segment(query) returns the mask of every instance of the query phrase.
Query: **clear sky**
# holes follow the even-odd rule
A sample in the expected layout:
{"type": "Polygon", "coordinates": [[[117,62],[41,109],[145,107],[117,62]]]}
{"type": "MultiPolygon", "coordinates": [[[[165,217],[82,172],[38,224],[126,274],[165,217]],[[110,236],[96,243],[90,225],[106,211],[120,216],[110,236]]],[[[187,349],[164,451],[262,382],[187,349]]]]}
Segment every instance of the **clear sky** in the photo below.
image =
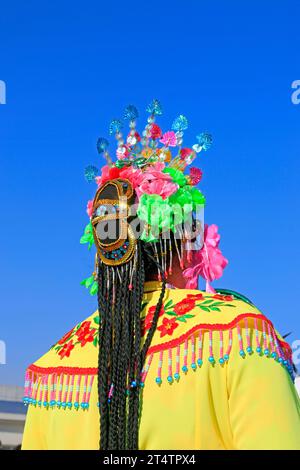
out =
{"type": "Polygon", "coordinates": [[[222,235],[221,248],[230,262],[222,279],[214,284],[246,294],[275,324],[282,333],[292,332],[291,341],[300,338],[300,314],[298,301],[300,256],[299,249],[299,182],[300,106],[291,102],[291,83],[299,78],[300,5],[298,1],[238,1],[164,0],[120,2],[54,0],[50,2],[12,0],[0,4],[0,80],[5,81],[7,89],[6,104],[0,106],[0,202],[1,206],[0,259],[1,310],[0,339],[6,342],[8,365],[0,365],[0,383],[22,384],[24,368],[36,359],[77,322],[91,314],[97,303],[79,284],[92,271],[93,257],[79,241],[83,228],[88,221],[85,210],[87,200],[93,196],[94,186],[85,182],[83,172],[87,164],[103,165],[96,151],[97,136],[108,136],[107,127],[112,118],[120,116],[127,104],[134,103],[141,111],[140,125],[144,125],[145,107],[154,97],[161,100],[165,114],[159,121],[166,131],[174,118],[182,112],[191,122],[184,143],[193,144],[196,133],[206,130],[214,135],[214,147],[197,161],[204,171],[202,189],[207,199],[206,222],[218,224],[222,235]]]}

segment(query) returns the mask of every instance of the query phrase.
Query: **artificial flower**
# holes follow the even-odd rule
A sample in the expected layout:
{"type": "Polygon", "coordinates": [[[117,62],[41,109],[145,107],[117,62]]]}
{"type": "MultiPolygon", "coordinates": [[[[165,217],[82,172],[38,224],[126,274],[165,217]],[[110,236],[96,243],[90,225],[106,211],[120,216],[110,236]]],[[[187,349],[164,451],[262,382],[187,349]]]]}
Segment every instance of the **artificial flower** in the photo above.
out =
{"type": "Polygon", "coordinates": [[[129,134],[126,141],[127,145],[131,147],[137,144],[141,139],[141,138],[138,132],[136,130],[133,135],[130,132],[129,134]]]}
{"type": "Polygon", "coordinates": [[[159,161],[164,162],[170,162],[172,157],[171,151],[165,148],[161,148],[156,150],[156,154],[158,155],[159,159],[159,161]]]}
{"type": "Polygon", "coordinates": [[[214,289],[210,286],[210,282],[221,277],[224,269],[227,265],[228,261],[222,254],[218,247],[220,239],[220,235],[218,233],[218,227],[214,224],[210,226],[205,225],[203,247],[193,255],[193,267],[187,269],[182,272],[187,281],[186,288],[194,289],[197,288],[199,275],[206,280],[206,291],[215,293],[214,289]]]}
{"type": "Polygon", "coordinates": [[[178,186],[172,182],[162,179],[156,179],[158,180],[152,179],[154,180],[146,180],[140,185],[136,188],[136,192],[139,199],[142,194],[158,195],[165,199],[173,194],[178,190],[178,186]]]}
{"type": "Polygon", "coordinates": [[[164,132],[163,136],[160,140],[160,142],[164,144],[167,147],[175,147],[177,144],[177,140],[176,135],[174,131],[169,131],[165,133],[164,132]]]}
{"type": "Polygon", "coordinates": [[[149,131],[149,137],[153,139],[160,139],[158,138],[162,137],[162,133],[161,129],[157,124],[153,123],[150,127],[148,133],[149,131]]]}
{"type": "Polygon", "coordinates": [[[190,168],[190,173],[187,178],[188,178],[188,180],[191,185],[195,186],[199,183],[202,178],[203,173],[202,172],[199,168],[193,167],[190,168]]]}
{"type": "Polygon", "coordinates": [[[116,153],[118,159],[121,160],[128,158],[130,153],[129,148],[127,145],[120,145],[122,146],[118,146],[116,153]]]}
{"type": "Polygon", "coordinates": [[[134,189],[143,182],[144,178],[144,176],[143,172],[139,169],[130,166],[120,170],[120,177],[126,179],[128,179],[132,185],[134,189]]]}
{"type": "Polygon", "coordinates": [[[180,151],[180,157],[181,159],[186,161],[187,164],[189,164],[195,159],[196,155],[195,151],[193,149],[187,148],[182,148],[180,151]]]}
{"type": "Polygon", "coordinates": [[[163,172],[166,173],[168,173],[171,177],[174,183],[175,183],[182,187],[183,185],[184,187],[187,183],[187,179],[183,172],[175,168],[169,167],[165,168],[164,168],[163,172]]]}
{"type": "Polygon", "coordinates": [[[93,211],[93,200],[89,200],[87,204],[87,213],[90,218],[92,217],[93,211]]]}

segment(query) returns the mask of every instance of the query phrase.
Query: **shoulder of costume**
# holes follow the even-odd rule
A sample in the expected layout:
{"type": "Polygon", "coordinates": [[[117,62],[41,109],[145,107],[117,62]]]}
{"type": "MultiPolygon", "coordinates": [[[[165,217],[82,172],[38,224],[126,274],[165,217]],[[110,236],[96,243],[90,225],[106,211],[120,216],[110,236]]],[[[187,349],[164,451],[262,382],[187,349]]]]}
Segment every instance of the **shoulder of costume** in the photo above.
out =
{"type": "MultiPolygon", "coordinates": [[[[270,319],[254,306],[252,302],[241,294],[221,288],[217,293],[209,293],[196,290],[176,289],[167,289],[163,301],[156,330],[149,348],[141,379],[142,384],[147,383],[146,379],[153,360],[157,356],[158,369],[156,373],[156,381],[158,385],[164,380],[175,382],[190,370],[201,369],[205,362],[215,367],[224,367],[233,355],[238,357],[242,360],[254,354],[274,360],[286,369],[293,378],[292,350],[275,329],[270,319]]],[[[88,409],[93,382],[98,372],[98,332],[99,316],[96,312],[79,323],[54,344],[46,354],[28,367],[25,380],[25,404],[32,404],[36,406],[88,409]]],[[[146,294],[141,315],[143,319],[143,338],[147,336],[160,293],[158,289],[146,294]]]]}

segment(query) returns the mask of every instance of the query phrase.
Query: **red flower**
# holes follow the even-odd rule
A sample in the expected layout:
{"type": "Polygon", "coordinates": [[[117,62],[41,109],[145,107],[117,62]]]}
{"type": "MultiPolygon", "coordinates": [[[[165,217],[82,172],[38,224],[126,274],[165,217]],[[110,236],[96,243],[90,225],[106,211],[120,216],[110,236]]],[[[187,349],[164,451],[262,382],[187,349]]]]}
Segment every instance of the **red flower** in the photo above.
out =
{"type": "Polygon", "coordinates": [[[193,299],[183,299],[183,300],[176,304],[173,310],[174,310],[177,315],[183,315],[194,308],[195,306],[195,300],[193,299]]]}
{"type": "Polygon", "coordinates": [[[187,299],[194,300],[204,300],[203,294],[201,293],[197,294],[189,294],[187,295],[187,299]]]}
{"type": "MultiPolygon", "coordinates": [[[[152,324],[153,318],[156,308],[156,306],[151,306],[153,307],[150,307],[146,316],[144,320],[144,325],[142,334],[145,334],[145,330],[146,331],[150,329],[152,324]]],[[[164,313],[164,306],[162,306],[160,311],[159,314],[159,319],[164,313]]]]}
{"type": "Polygon", "coordinates": [[[72,334],[74,329],[72,329],[64,335],[58,342],[57,344],[61,344],[60,345],[67,341],[70,337],[72,334]]]}
{"type": "Polygon", "coordinates": [[[150,128],[149,131],[149,137],[153,139],[157,139],[162,137],[162,131],[158,125],[154,123],[153,123],[150,128]]]}
{"type": "Polygon", "coordinates": [[[74,347],[73,340],[72,340],[68,343],[66,343],[58,353],[58,354],[62,360],[65,357],[69,357],[71,352],[72,351],[74,347]]]}
{"type": "Polygon", "coordinates": [[[175,328],[176,329],[178,327],[178,323],[176,322],[176,318],[173,318],[169,319],[165,317],[164,317],[161,325],[157,328],[161,333],[160,332],[160,337],[162,337],[166,335],[172,335],[175,328]]]}
{"type": "Polygon", "coordinates": [[[232,295],[224,295],[220,294],[216,294],[212,296],[214,297],[213,298],[223,301],[230,301],[234,300],[232,295]]]}
{"type": "Polygon", "coordinates": [[[190,157],[194,157],[195,153],[194,150],[193,150],[189,148],[182,148],[180,151],[180,156],[182,160],[187,160],[187,159],[192,161],[194,159],[190,157]]]}
{"type": "Polygon", "coordinates": [[[111,180],[119,178],[121,169],[120,169],[116,167],[112,167],[111,169],[110,167],[109,174],[109,179],[111,180]]]}

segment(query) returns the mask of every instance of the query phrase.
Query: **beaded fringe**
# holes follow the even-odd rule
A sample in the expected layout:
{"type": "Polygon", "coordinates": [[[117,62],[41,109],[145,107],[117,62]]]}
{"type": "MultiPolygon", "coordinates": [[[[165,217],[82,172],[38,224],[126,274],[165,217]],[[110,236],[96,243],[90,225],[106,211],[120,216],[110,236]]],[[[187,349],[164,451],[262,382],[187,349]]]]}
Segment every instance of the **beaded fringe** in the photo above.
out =
{"type": "Polygon", "coordinates": [[[53,408],[56,407],[64,409],[73,407],[76,409],[89,409],[91,391],[95,376],[93,375],[75,375],[60,373],[40,374],[28,369],[25,378],[25,382],[24,405],[29,404],[53,408]]]}
{"type": "MultiPolygon", "coordinates": [[[[232,353],[233,335],[237,335],[238,349],[239,356],[243,359],[248,355],[257,354],[274,360],[283,366],[294,380],[294,375],[292,363],[291,350],[287,344],[279,341],[273,328],[267,321],[254,317],[254,328],[249,329],[248,318],[245,317],[231,328],[222,330],[218,329],[213,324],[211,329],[206,328],[200,329],[181,341],[180,344],[167,348],[165,343],[161,345],[164,349],[151,353],[151,347],[141,375],[140,386],[143,387],[153,359],[154,355],[158,354],[158,367],[155,380],[158,385],[162,384],[165,374],[167,382],[171,383],[179,381],[181,373],[186,374],[190,368],[194,371],[201,367],[206,359],[213,366],[224,366],[229,360],[232,353]],[[204,341],[208,341],[208,357],[203,357],[204,341]]],[[[36,371],[43,368],[29,368],[26,373],[25,384],[24,403],[48,408],[77,409],[89,409],[91,391],[97,370],[90,369],[90,373],[76,373],[55,372],[45,373],[36,371]]]]}

